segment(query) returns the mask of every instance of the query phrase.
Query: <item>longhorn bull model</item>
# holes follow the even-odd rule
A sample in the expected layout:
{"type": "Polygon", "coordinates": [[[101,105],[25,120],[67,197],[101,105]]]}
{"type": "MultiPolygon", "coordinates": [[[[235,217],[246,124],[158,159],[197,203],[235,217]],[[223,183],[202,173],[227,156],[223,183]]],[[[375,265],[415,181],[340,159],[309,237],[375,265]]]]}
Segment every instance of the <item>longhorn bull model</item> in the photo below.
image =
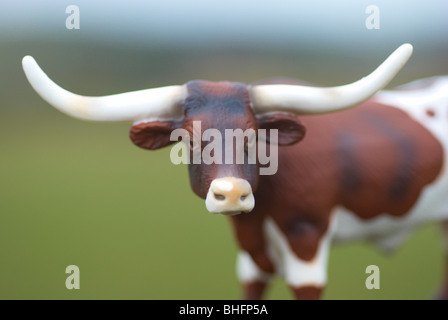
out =
{"type": "MultiPolygon", "coordinates": [[[[131,140],[142,148],[157,149],[176,142],[170,137],[177,128],[192,135],[213,129],[223,134],[228,129],[253,130],[252,140],[246,136],[240,152],[247,161],[249,140],[278,145],[278,170],[273,174],[260,175],[260,162],[221,163],[201,161],[188,163],[190,181],[193,192],[205,200],[208,211],[230,216],[240,250],[237,259],[237,273],[243,287],[244,298],[261,299],[267,283],[274,274],[282,274],[297,299],[319,299],[327,282],[327,261],[331,242],[366,239],[388,249],[394,248],[414,228],[428,221],[446,221],[448,217],[448,175],[447,168],[448,132],[448,77],[439,77],[418,81],[392,91],[377,92],[384,88],[406,63],[412,52],[411,44],[404,44],[367,77],[351,84],[328,88],[311,87],[292,83],[259,83],[252,85],[228,82],[190,81],[184,85],[163,87],[100,97],[87,97],[74,94],[61,88],[49,79],[30,55],[23,58],[23,68],[30,83],[43,99],[66,114],[83,120],[102,121],[133,121],[130,133],[131,140]],[[260,129],[276,133],[276,140],[273,134],[260,139],[260,129]]],[[[191,143],[189,154],[205,150],[213,140],[191,143]]],[[[439,296],[448,299],[448,279],[439,296]]]]}

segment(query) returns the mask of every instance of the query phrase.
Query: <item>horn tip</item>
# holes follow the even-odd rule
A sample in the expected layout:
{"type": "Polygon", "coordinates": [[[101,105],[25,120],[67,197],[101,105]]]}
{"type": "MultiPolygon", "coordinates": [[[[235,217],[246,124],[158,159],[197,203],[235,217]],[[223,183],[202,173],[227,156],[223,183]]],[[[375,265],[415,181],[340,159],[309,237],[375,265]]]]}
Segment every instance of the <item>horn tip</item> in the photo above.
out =
{"type": "Polygon", "coordinates": [[[22,62],[22,66],[25,71],[30,70],[37,64],[35,60],[32,56],[28,55],[27,55],[23,57],[22,62]]]}
{"type": "Polygon", "coordinates": [[[24,56],[22,60],[22,64],[29,64],[30,62],[35,61],[34,59],[31,55],[27,55],[25,56],[24,56]]]}
{"type": "Polygon", "coordinates": [[[401,45],[397,50],[400,50],[405,55],[409,57],[411,56],[413,52],[413,48],[412,44],[408,43],[405,43],[401,45]]]}

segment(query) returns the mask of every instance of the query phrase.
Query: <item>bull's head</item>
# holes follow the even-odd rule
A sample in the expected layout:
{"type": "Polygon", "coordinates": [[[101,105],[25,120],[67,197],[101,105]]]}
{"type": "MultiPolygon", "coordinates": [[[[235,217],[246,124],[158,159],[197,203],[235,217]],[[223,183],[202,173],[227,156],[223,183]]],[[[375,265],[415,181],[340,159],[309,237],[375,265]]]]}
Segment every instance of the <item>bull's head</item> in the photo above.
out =
{"type": "MultiPolygon", "coordinates": [[[[245,132],[258,132],[258,129],[278,129],[278,145],[290,145],[298,142],[304,137],[305,128],[295,116],[299,115],[328,113],[352,107],[367,99],[387,85],[407,61],[412,52],[412,45],[405,44],[400,47],[370,75],[354,83],[338,87],[322,88],[294,85],[268,84],[251,86],[240,83],[197,81],[191,81],[184,85],[163,87],[100,97],[87,97],[74,94],[61,88],[48,78],[32,57],[26,56],[23,60],[23,68],[30,83],[43,99],[64,113],[79,119],[97,121],[133,121],[130,135],[133,142],[142,148],[157,149],[175,142],[170,136],[175,129],[182,129],[191,136],[195,134],[194,130],[203,132],[211,128],[218,130],[224,138],[226,129],[241,129],[245,132]],[[201,123],[198,128],[194,123],[201,123]]],[[[190,180],[193,191],[199,196],[206,199],[206,207],[212,213],[234,214],[251,211],[255,205],[253,193],[257,188],[259,176],[259,163],[238,162],[224,163],[205,163],[203,159],[198,163],[191,162],[189,166],[190,180]]],[[[207,142],[190,140],[190,155],[207,147],[207,142]]],[[[247,160],[247,145],[256,138],[246,135],[242,146],[244,159],[247,160]]],[[[270,141],[269,134],[264,141],[270,141]]],[[[222,141],[222,146],[230,142],[222,141]]],[[[233,149],[235,155],[238,150],[233,149]]]]}

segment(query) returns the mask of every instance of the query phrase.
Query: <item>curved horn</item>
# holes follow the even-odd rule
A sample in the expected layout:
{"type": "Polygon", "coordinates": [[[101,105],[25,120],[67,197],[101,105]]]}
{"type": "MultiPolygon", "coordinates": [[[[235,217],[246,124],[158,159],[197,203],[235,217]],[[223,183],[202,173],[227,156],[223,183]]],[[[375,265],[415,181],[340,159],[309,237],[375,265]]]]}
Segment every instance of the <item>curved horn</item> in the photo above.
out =
{"type": "Polygon", "coordinates": [[[60,87],[47,76],[31,56],[24,56],[22,63],[24,71],[30,83],[36,92],[45,100],[50,104],[59,110],[73,117],[84,120],[101,121],[139,121],[152,119],[163,120],[179,119],[183,116],[182,102],[185,98],[187,94],[185,86],[171,86],[137,91],[99,97],[90,97],[78,95],[70,92],[60,87]]]}
{"type": "Polygon", "coordinates": [[[356,82],[346,85],[334,87],[322,88],[293,85],[259,85],[251,88],[252,101],[256,113],[279,112],[285,112],[297,114],[315,114],[332,112],[352,107],[366,100],[389,83],[409,59],[414,48],[409,44],[403,44],[390,55],[380,66],[369,75],[356,82]]]}

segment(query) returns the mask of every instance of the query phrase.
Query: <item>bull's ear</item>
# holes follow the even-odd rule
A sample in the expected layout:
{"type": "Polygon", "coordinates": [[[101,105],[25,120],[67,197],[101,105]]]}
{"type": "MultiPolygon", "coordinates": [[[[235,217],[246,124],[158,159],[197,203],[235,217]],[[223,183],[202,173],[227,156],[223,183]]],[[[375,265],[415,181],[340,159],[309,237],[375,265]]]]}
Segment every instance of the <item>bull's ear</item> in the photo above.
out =
{"type": "Polygon", "coordinates": [[[161,148],[169,145],[178,141],[171,141],[170,138],[171,132],[178,127],[176,122],[170,121],[152,121],[150,122],[144,122],[133,125],[130,130],[130,137],[134,144],[142,148],[153,150],[161,148]]]}
{"type": "Polygon", "coordinates": [[[300,141],[304,138],[306,131],[305,126],[298,120],[296,116],[280,113],[271,113],[259,117],[259,129],[266,129],[266,138],[267,142],[270,142],[270,129],[278,129],[278,145],[291,145],[296,143],[300,141]]]}

